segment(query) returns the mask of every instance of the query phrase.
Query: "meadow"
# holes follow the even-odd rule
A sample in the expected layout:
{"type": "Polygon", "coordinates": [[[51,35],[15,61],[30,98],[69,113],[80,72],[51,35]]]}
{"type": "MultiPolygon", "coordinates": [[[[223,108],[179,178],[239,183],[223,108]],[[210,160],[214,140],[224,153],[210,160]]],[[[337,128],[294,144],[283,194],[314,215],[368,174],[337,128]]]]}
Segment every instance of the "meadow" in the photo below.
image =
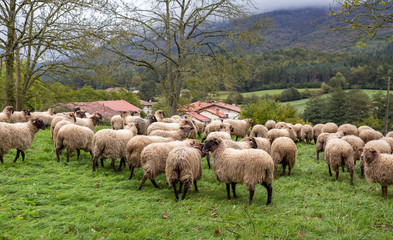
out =
{"type": "Polygon", "coordinates": [[[155,189],[149,180],[140,191],[136,190],[140,183],[143,173],[142,169],[136,169],[134,179],[127,180],[129,172],[127,168],[115,174],[110,165],[110,161],[106,159],[104,168],[100,167],[93,173],[91,158],[88,153],[82,153],[78,162],[74,153],[69,163],[65,162],[65,156],[61,155],[61,161],[57,163],[49,129],[37,133],[32,148],[26,151],[26,160],[13,163],[15,150],[5,156],[5,163],[0,166],[0,220],[0,238],[5,239],[193,239],[360,239],[388,239],[392,237],[393,222],[392,207],[393,187],[388,188],[388,195],[392,198],[385,200],[381,195],[381,187],[377,184],[371,184],[360,178],[359,164],[355,166],[354,186],[349,186],[349,172],[340,173],[338,181],[329,176],[327,166],[324,161],[316,161],[315,146],[298,144],[298,159],[290,177],[282,176],[273,182],[273,196],[271,205],[266,206],[267,195],[265,187],[257,185],[253,205],[248,205],[248,193],[244,186],[237,186],[238,198],[227,202],[225,184],[217,181],[212,170],[207,168],[206,160],[203,158],[203,177],[198,183],[199,192],[189,191],[185,200],[176,203],[172,189],[168,186],[164,175],[159,176],[156,180],[161,189],[155,189]]]}

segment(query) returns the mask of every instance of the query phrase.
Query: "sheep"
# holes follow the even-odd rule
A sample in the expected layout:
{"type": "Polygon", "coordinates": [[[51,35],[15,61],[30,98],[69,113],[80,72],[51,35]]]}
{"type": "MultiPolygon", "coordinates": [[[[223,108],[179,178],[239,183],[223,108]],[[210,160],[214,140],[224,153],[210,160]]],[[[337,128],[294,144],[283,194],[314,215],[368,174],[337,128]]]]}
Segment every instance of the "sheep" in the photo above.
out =
{"type": "Polygon", "coordinates": [[[313,132],[314,134],[313,139],[314,137],[314,141],[315,145],[317,143],[317,139],[320,134],[322,133],[322,129],[324,125],[322,124],[316,124],[313,128],[313,132]]]}
{"type": "Polygon", "coordinates": [[[275,140],[271,146],[271,156],[274,162],[274,173],[276,180],[277,178],[277,165],[282,163],[283,169],[281,176],[285,175],[286,167],[288,164],[288,176],[290,176],[291,172],[291,170],[293,167],[296,161],[297,155],[297,148],[295,144],[290,138],[286,137],[280,137],[276,139],[275,140]]]}
{"type": "Polygon", "coordinates": [[[177,123],[171,123],[155,122],[150,125],[147,129],[147,134],[150,135],[152,131],[159,130],[172,131],[176,131],[181,127],[187,125],[189,125],[192,129],[192,133],[195,137],[196,139],[196,132],[194,124],[189,120],[184,119],[177,123]]]}
{"type": "Polygon", "coordinates": [[[138,130],[138,134],[141,135],[147,135],[147,130],[150,125],[155,122],[157,122],[157,120],[155,116],[153,115],[149,115],[145,118],[144,119],[139,117],[135,119],[134,120],[133,122],[135,123],[138,130]]]}
{"type": "Polygon", "coordinates": [[[364,168],[366,179],[370,182],[376,182],[380,184],[382,189],[382,195],[386,200],[388,197],[387,190],[388,186],[393,183],[393,156],[389,154],[383,154],[374,148],[370,147],[365,147],[361,156],[362,161],[365,161],[364,168]]]}
{"type": "Polygon", "coordinates": [[[245,136],[249,130],[253,125],[253,121],[249,118],[242,120],[237,120],[227,119],[222,122],[225,123],[226,123],[232,126],[233,128],[233,130],[232,135],[236,136],[236,142],[240,136],[240,138],[246,137],[245,136]]]}
{"type": "Polygon", "coordinates": [[[281,137],[290,137],[289,132],[285,129],[272,129],[268,131],[267,137],[270,141],[272,143],[276,138],[281,137]]]}
{"type": "Polygon", "coordinates": [[[332,122],[329,122],[325,124],[324,125],[322,128],[322,133],[336,133],[338,131],[338,127],[337,124],[336,124],[332,122]]]}
{"type": "Polygon", "coordinates": [[[50,126],[56,112],[53,108],[49,108],[46,112],[32,112],[31,114],[31,118],[39,118],[43,120],[46,126],[50,126]]]}
{"type": "Polygon", "coordinates": [[[318,137],[316,144],[316,148],[317,162],[319,159],[319,153],[325,151],[326,145],[329,139],[333,138],[337,138],[337,136],[336,134],[326,133],[321,133],[318,137]]]}
{"type": "Polygon", "coordinates": [[[182,197],[182,200],[184,200],[187,192],[191,185],[194,184],[195,191],[198,192],[197,184],[197,180],[200,180],[202,175],[202,166],[201,162],[202,154],[202,146],[198,146],[196,147],[178,147],[173,149],[169,152],[168,157],[166,163],[165,172],[168,184],[172,186],[174,190],[176,202],[179,200],[177,186],[177,182],[180,181],[180,191],[184,183],[184,189],[182,197]]]}
{"type": "Polygon", "coordinates": [[[255,140],[257,147],[255,148],[264,150],[270,154],[271,150],[271,144],[268,138],[254,137],[246,137],[241,140],[242,141],[252,141],[252,138],[255,140]]]}
{"type": "Polygon", "coordinates": [[[389,137],[393,138],[393,131],[388,132],[385,136],[387,137],[389,137]]]}
{"type": "Polygon", "coordinates": [[[350,184],[353,185],[354,162],[354,154],[352,146],[347,142],[338,138],[332,138],[334,139],[329,139],[326,145],[325,150],[324,159],[328,166],[329,170],[329,175],[332,176],[331,170],[336,171],[336,180],[338,180],[339,172],[340,165],[344,171],[344,166],[347,167],[350,174],[350,184]]]}
{"type": "Polygon", "coordinates": [[[368,126],[361,126],[357,128],[358,133],[358,137],[362,131],[367,130],[374,130],[374,129],[368,126]]]}
{"type": "Polygon", "coordinates": [[[352,124],[344,124],[340,125],[340,126],[337,131],[342,131],[344,134],[344,136],[349,135],[353,135],[358,136],[358,131],[356,126],[352,124]]]}
{"type": "Polygon", "coordinates": [[[297,140],[297,136],[295,130],[294,130],[292,125],[291,124],[287,124],[287,125],[282,128],[286,130],[287,130],[289,134],[289,136],[292,140],[292,141],[296,142],[297,140]]]}
{"type": "Polygon", "coordinates": [[[306,125],[302,126],[300,133],[300,140],[302,143],[307,142],[305,143],[310,144],[312,140],[314,135],[312,126],[308,124],[304,124],[306,125]]]}
{"type": "Polygon", "coordinates": [[[55,127],[53,131],[52,137],[52,141],[53,141],[55,148],[56,146],[57,134],[60,129],[61,128],[66,125],[71,124],[72,124],[74,123],[68,120],[63,120],[59,122],[58,122],[55,127]]]}
{"type": "Polygon", "coordinates": [[[286,122],[279,122],[277,123],[276,123],[274,128],[279,129],[281,129],[288,125],[286,122]]]}
{"type": "Polygon", "coordinates": [[[250,137],[259,137],[266,138],[267,136],[268,129],[265,126],[258,124],[253,127],[251,132],[250,137]]]}
{"type": "Polygon", "coordinates": [[[163,110],[157,110],[154,115],[155,115],[156,118],[158,122],[162,122],[165,117],[163,110]]]}
{"type": "Polygon", "coordinates": [[[293,128],[297,136],[297,141],[300,141],[301,137],[300,139],[301,130],[303,126],[302,124],[298,123],[294,125],[293,128]]]}
{"type": "Polygon", "coordinates": [[[86,111],[78,110],[74,112],[75,117],[82,118],[86,118],[86,111]]]}
{"type": "Polygon", "coordinates": [[[200,135],[205,131],[205,127],[206,127],[205,123],[197,121],[195,121],[194,124],[196,127],[198,136],[202,136],[200,135]]]}
{"type": "Polygon", "coordinates": [[[360,160],[360,156],[361,154],[360,149],[362,149],[363,148],[365,144],[363,140],[360,138],[354,135],[348,135],[341,138],[341,139],[347,142],[352,146],[354,153],[354,164],[356,164],[356,160],[360,160]]]}
{"type": "Polygon", "coordinates": [[[10,119],[11,115],[15,112],[14,111],[12,106],[6,106],[0,114],[0,122],[3,122],[10,123],[10,119]]]}
{"type": "Polygon", "coordinates": [[[163,122],[168,123],[177,123],[181,121],[182,120],[180,116],[176,115],[172,115],[174,116],[171,116],[171,118],[165,118],[161,121],[163,122]]]}
{"type": "Polygon", "coordinates": [[[75,124],[81,126],[85,126],[89,128],[94,132],[96,128],[96,126],[100,123],[98,122],[102,119],[102,115],[100,113],[96,112],[90,116],[89,117],[85,119],[81,118],[76,118],[76,120],[75,124]]]}
{"type": "Polygon", "coordinates": [[[387,154],[391,154],[392,148],[391,150],[390,144],[383,140],[378,139],[380,140],[372,140],[366,143],[364,147],[371,148],[371,147],[377,150],[381,153],[387,154]]]}
{"type": "MultiPolygon", "coordinates": [[[[60,153],[62,149],[67,148],[66,158],[69,163],[69,158],[72,153],[77,149],[77,160],[79,160],[80,150],[83,150],[90,153],[92,156],[92,141],[94,133],[90,128],[73,124],[67,124],[58,130],[55,144],[57,161],[60,162],[60,153]]],[[[59,121],[58,125],[61,123],[59,121]]]]}
{"type": "MultiPolygon", "coordinates": [[[[232,140],[231,134],[225,131],[221,131],[219,132],[210,132],[208,136],[207,135],[205,140],[209,140],[215,138],[223,139],[232,140]]],[[[205,156],[206,156],[206,160],[208,165],[208,168],[211,169],[210,158],[210,153],[206,153],[205,156]]],[[[227,124],[223,124],[223,126],[228,126],[227,124]]]]}
{"type": "Polygon", "coordinates": [[[10,123],[27,122],[30,120],[31,116],[30,110],[28,109],[24,109],[21,111],[15,111],[12,115],[11,113],[10,119],[10,123]]]}
{"type": "Polygon", "coordinates": [[[41,119],[36,118],[29,121],[25,123],[17,123],[13,124],[9,123],[1,123],[0,126],[0,160],[3,164],[3,156],[8,153],[11,148],[17,149],[16,157],[13,162],[16,162],[20,154],[22,155],[22,161],[24,161],[25,157],[24,151],[29,148],[30,148],[34,139],[35,135],[40,129],[45,130],[45,125],[41,119]]]}
{"type": "Polygon", "coordinates": [[[274,163],[270,155],[266,151],[259,149],[241,149],[243,150],[227,148],[223,140],[214,138],[207,141],[206,142],[203,148],[203,153],[211,152],[215,160],[213,167],[217,180],[221,182],[225,182],[227,191],[227,197],[229,201],[231,199],[230,192],[230,183],[232,187],[233,197],[236,198],[236,193],[235,189],[236,183],[243,183],[247,188],[249,192],[249,204],[252,204],[252,200],[254,195],[255,185],[259,183],[266,187],[268,196],[266,205],[271,204],[274,163]]]}
{"type": "Polygon", "coordinates": [[[57,123],[63,120],[72,122],[76,122],[76,119],[74,113],[70,112],[65,115],[61,116],[55,116],[52,120],[50,126],[51,124],[51,134],[53,140],[53,133],[57,123]]]}
{"type": "Polygon", "coordinates": [[[146,146],[152,143],[165,142],[169,142],[174,140],[171,138],[165,138],[157,136],[144,136],[140,135],[134,137],[130,139],[126,146],[126,151],[127,167],[128,165],[130,171],[130,175],[128,179],[131,180],[133,176],[134,169],[136,168],[140,168],[141,166],[141,162],[140,157],[141,153],[146,146]]]}
{"type": "Polygon", "coordinates": [[[92,142],[93,147],[92,151],[93,155],[93,170],[94,172],[97,165],[97,161],[100,156],[101,158],[101,164],[103,167],[103,158],[111,158],[112,160],[111,164],[114,171],[116,172],[115,164],[116,158],[122,158],[119,167],[120,172],[123,161],[125,165],[126,150],[126,146],[129,140],[133,137],[137,135],[137,129],[134,123],[125,123],[123,130],[103,129],[98,131],[94,136],[92,142]]]}
{"type": "Polygon", "coordinates": [[[183,125],[185,126],[181,126],[178,130],[174,131],[157,130],[153,131],[148,135],[151,136],[159,136],[169,138],[171,138],[175,140],[182,140],[187,139],[190,133],[193,128],[187,125],[183,125]]]}
{"type": "Polygon", "coordinates": [[[159,175],[165,172],[166,162],[169,152],[173,149],[177,147],[184,147],[188,146],[191,147],[195,146],[199,146],[200,143],[196,140],[192,139],[187,139],[183,141],[164,142],[158,143],[153,143],[149,145],[144,148],[141,154],[141,161],[144,172],[144,175],[138,190],[141,190],[143,186],[147,179],[150,179],[155,188],[160,188],[157,184],[154,179],[159,175]]]}
{"type": "Polygon", "coordinates": [[[112,116],[110,123],[111,122],[112,129],[115,130],[123,129],[124,120],[123,119],[120,115],[116,115],[112,116]]]}
{"type": "Polygon", "coordinates": [[[212,132],[227,132],[230,134],[234,131],[233,126],[229,124],[223,123],[220,121],[213,121],[205,127],[205,130],[203,135],[202,142],[204,142],[209,134],[212,132]]]}
{"type": "Polygon", "coordinates": [[[269,130],[273,129],[274,127],[275,129],[276,122],[273,120],[267,120],[265,123],[265,127],[269,130]]]}
{"type": "Polygon", "coordinates": [[[361,130],[359,133],[359,137],[366,143],[373,140],[377,140],[382,138],[383,137],[382,133],[379,132],[372,129],[368,129],[370,130],[361,130]]]}
{"type": "Polygon", "coordinates": [[[391,137],[384,137],[379,140],[382,140],[386,142],[390,145],[392,151],[393,153],[393,138],[391,137]]]}

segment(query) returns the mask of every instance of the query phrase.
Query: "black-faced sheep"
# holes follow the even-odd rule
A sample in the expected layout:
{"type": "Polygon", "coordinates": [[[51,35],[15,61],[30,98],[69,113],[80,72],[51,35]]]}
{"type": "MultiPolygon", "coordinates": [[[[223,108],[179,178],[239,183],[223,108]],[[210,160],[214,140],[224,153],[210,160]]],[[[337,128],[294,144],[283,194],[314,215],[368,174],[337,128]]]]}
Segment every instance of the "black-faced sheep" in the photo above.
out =
{"type": "Polygon", "coordinates": [[[307,142],[305,143],[310,144],[312,140],[314,135],[312,126],[308,124],[304,124],[306,125],[302,126],[300,134],[300,139],[302,143],[307,142]]]}
{"type": "Polygon", "coordinates": [[[17,123],[13,124],[9,123],[0,123],[0,160],[3,164],[3,156],[8,153],[10,149],[14,148],[17,149],[16,158],[15,156],[14,162],[16,162],[20,154],[22,155],[22,161],[24,161],[25,157],[24,151],[29,148],[30,148],[34,139],[35,135],[40,129],[45,130],[46,127],[42,120],[38,119],[32,119],[28,122],[24,123],[17,123]]]}
{"type": "Polygon", "coordinates": [[[354,154],[353,149],[351,145],[345,141],[338,138],[329,139],[326,145],[325,150],[324,159],[328,166],[329,170],[329,175],[332,176],[331,170],[336,171],[336,180],[338,180],[339,172],[339,167],[343,167],[343,170],[345,165],[347,167],[350,174],[350,184],[353,185],[354,162],[354,154]]]}
{"type": "Polygon", "coordinates": [[[338,127],[337,124],[336,124],[332,122],[329,122],[325,124],[324,125],[322,128],[322,133],[336,133],[338,131],[338,127]]]}
{"type": "Polygon", "coordinates": [[[6,106],[0,114],[0,122],[4,122],[8,123],[10,122],[10,118],[11,116],[14,112],[13,107],[11,106],[6,106]]]}
{"type": "Polygon", "coordinates": [[[149,115],[145,118],[144,119],[139,117],[133,120],[138,130],[138,134],[141,135],[147,135],[147,130],[150,125],[155,122],[157,122],[157,120],[155,116],[153,115],[149,115]]]}
{"type": "Polygon", "coordinates": [[[275,177],[277,180],[277,165],[282,163],[283,169],[281,176],[285,175],[286,167],[288,164],[288,176],[290,176],[291,172],[291,170],[293,167],[296,161],[297,155],[297,148],[295,144],[290,138],[286,137],[280,137],[276,139],[275,139],[271,147],[271,156],[274,162],[275,173],[275,177]]]}
{"type": "Polygon", "coordinates": [[[236,140],[237,142],[238,138],[242,138],[246,136],[250,129],[253,125],[253,121],[249,118],[242,120],[238,120],[226,119],[222,122],[230,125],[234,128],[233,129],[232,135],[236,136],[236,140]]]}
{"type": "Polygon", "coordinates": [[[269,130],[274,129],[276,124],[277,123],[273,120],[267,120],[265,124],[265,127],[269,130]]]}
{"type": "Polygon", "coordinates": [[[242,141],[252,141],[253,138],[256,143],[257,147],[255,148],[265,150],[266,152],[270,154],[271,150],[271,143],[269,139],[268,138],[254,137],[246,137],[241,140],[242,141]]]}
{"type": "Polygon", "coordinates": [[[30,110],[28,109],[24,109],[21,111],[15,111],[10,117],[10,123],[15,123],[28,122],[30,120],[31,116],[30,110]]]}
{"type": "Polygon", "coordinates": [[[343,124],[339,126],[338,131],[342,131],[344,135],[344,136],[349,135],[353,135],[358,136],[358,131],[356,126],[352,124],[343,124]]]}
{"type": "Polygon", "coordinates": [[[393,156],[389,154],[382,154],[377,150],[371,147],[372,148],[365,147],[361,156],[362,160],[366,163],[364,163],[364,168],[366,179],[370,182],[376,182],[380,184],[382,189],[382,195],[386,200],[388,197],[387,190],[388,186],[393,183],[393,156]]]}
{"type": "Polygon", "coordinates": [[[314,137],[314,141],[315,145],[317,143],[317,139],[320,134],[322,133],[322,129],[324,125],[322,124],[316,124],[313,128],[313,132],[314,134],[313,139],[314,137]]]}
{"type": "Polygon", "coordinates": [[[165,117],[163,110],[157,110],[154,115],[155,115],[156,118],[158,122],[162,122],[165,117]]]}
{"type": "Polygon", "coordinates": [[[272,192],[272,188],[274,164],[272,158],[266,151],[258,149],[244,149],[242,150],[227,148],[223,140],[219,139],[212,139],[207,141],[203,148],[203,153],[211,152],[215,160],[214,162],[213,169],[219,182],[226,182],[227,196],[230,201],[230,186],[231,184],[234,197],[236,199],[236,194],[235,187],[237,183],[243,183],[249,191],[249,202],[251,205],[254,194],[255,186],[258,182],[259,183],[266,187],[268,195],[267,204],[271,204],[272,192]]]}
{"type": "Polygon", "coordinates": [[[372,129],[361,130],[359,133],[359,137],[366,143],[373,140],[377,140],[382,138],[383,137],[382,133],[379,132],[372,129]]]}
{"type": "Polygon", "coordinates": [[[266,138],[267,136],[268,130],[265,126],[258,124],[253,127],[251,132],[250,137],[259,137],[266,138]]]}

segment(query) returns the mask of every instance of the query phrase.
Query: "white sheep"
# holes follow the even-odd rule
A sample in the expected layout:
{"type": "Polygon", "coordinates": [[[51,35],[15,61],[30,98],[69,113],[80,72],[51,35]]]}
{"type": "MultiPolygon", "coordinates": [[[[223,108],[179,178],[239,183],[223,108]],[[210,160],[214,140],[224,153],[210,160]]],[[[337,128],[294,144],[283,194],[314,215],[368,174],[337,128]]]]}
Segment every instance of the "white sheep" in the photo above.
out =
{"type": "Polygon", "coordinates": [[[30,110],[28,109],[24,109],[21,111],[14,111],[14,112],[10,117],[10,123],[27,122],[30,120],[31,116],[30,110]]]}
{"type": "Polygon", "coordinates": [[[14,112],[13,107],[11,106],[6,106],[0,114],[0,122],[4,122],[8,123],[10,122],[10,118],[11,116],[14,112]]]}
{"type": "Polygon", "coordinates": [[[32,118],[39,118],[43,120],[46,126],[50,126],[53,119],[56,113],[56,112],[53,108],[49,108],[46,112],[32,112],[31,115],[32,118]]]}
{"type": "Polygon", "coordinates": [[[275,139],[271,146],[271,156],[274,162],[274,170],[276,180],[277,178],[277,165],[282,163],[283,169],[281,176],[285,175],[286,171],[286,167],[288,164],[288,176],[292,175],[291,174],[291,170],[293,167],[296,161],[297,155],[297,148],[295,144],[290,138],[286,137],[280,137],[276,139],[275,139]]]}
{"type": "Polygon", "coordinates": [[[237,142],[238,138],[242,138],[246,136],[250,129],[253,125],[254,124],[252,120],[249,118],[241,120],[226,119],[222,122],[230,125],[234,128],[233,129],[232,135],[236,136],[236,140],[237,142]]]}

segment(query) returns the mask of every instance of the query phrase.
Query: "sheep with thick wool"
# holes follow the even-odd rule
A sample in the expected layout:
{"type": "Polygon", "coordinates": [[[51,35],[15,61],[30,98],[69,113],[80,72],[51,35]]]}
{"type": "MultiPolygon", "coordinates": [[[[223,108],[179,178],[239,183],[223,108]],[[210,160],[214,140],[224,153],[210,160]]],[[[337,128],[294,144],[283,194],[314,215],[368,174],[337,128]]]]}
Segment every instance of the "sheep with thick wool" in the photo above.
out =
{"type": "Polygon", "coordinates": [[[303,126],[302,124],[298,123],[294,125],[293,128],[297,136],[297,142],[300,141],[301,141],[301,137],[300,133],[301,135],[301,130],[303,126]]]}
{"type": "Polygon", "coordinates": [[[6,106],[0,114],[0,122],[3,122],[10,123],[10,120],[11,116],[14,112],[13,107],[11,106],[6,106]]]}
{"type": "Polygon", "coordinates": [[[256,144],[256,148],[264,150],[270,154],[271,150],[271,143],[269,139],[268,138],[254,137],[246,137],[241,140],[242,141],[249,142],[254,140],[256,144]]]}
{"type": "Polygon", "coordinates": [[[89,128],[94,132],[96,128],[96,127],[99,123],[102,118],[102,116],[100,113],[96,112],[87,118],[76,118],[76,120],[75,124],[80,126],[84,126],[89,128]]]}
{"type": "Polygon", "coordinates": [[[157,130],[153,131],[148,135],[151,136],[159,136],[167,138],[171,138],[175,140],[183,140],[189,137],[190,132],[194,129],[189,126],[190,125],[183,125],[185,126],[181,126],[178,130],[174,131],[157,130]]]}
{"type": "Polygon", "coordinates": [[[269,130],[274,129],[276,124],[277,123],[273,120],[267,120],[265,123],[265,127],[269,130]]]}
{"type": "Polygon", "coordinates": [[[67,149],[66,156],[67,162],[69,162],[70,156],[76,149],[77,153],[77,160],[79,160],[80,150],[83,150],[90,153],[92,156],[92,141],[94,133],[90,128],[69,123],[65,125],[58,130],[55,143],[57,161],[60,162],[60,156],[61,150],[65,148],[67,149]]]}
{"type": "Polygon", "coordinates": [[[147,135],[147,130],[150,125],[155,122],[157,122],[157,120],[155,116],[153,115],[149,115],[145,117],[147,118],[141,118],[139,117],[133,120],[138,130],[138,134],[141,135],[147,135]]]}
{"type": "MultiPolygon", "coordinates": [[[[205,140],[209,140],[215,138],[230,140],[232,140],[231,134],[226,131],[221,131],[219,132],[212,132],[207,136],[205,140]]],[[[206,156],[206,160],[208,165],[208,168],[211,169],[210,157],[210,153],[208,152],[204,155],[206,156]]],[[[226,124],[225,124],[226,126],[228,125],[226,124]]]]}
{"type": "Polygon", "coordinates": [[[268,131],[267,137],[270,141],[272,143],[276,138],[283,137],[290,137],[290,136],[289,132],[285,129],[272,129],[268,131]]]}
{"type": "Polygon", "coordinates": [[[265,126],[258,124],[253,127],[251,132],[250,137],[259,137],[266,138],[267,136],[268,130],[265,126]]]}
{"type": "Polygon", "coordinates": [[[358,137],[362,131],[367,130],[374,130],[374,129],[368,126],[361,126],[357,128],[358,134],[357,133],[358,137]]]}
{"type": "Polygon", "coordinates": [[[317,139],[320,134],[322,133],[322,129],[324,125],[322,124],[316,124],[313,128],[313,134],[314,136],[313,137],[315,145],[317,143],[317,139]]]}
{"type": "Polygon", "coordinates": [[[358,131],[356,126],[352,124],[344,124],[340,125],[337,131],[339,131],[343,132],[344,136],[349,135],[353,135],[358,136],[358,131]]]}
{"type": "Polygon", "coordinates": [[[24,109],[21,111],[15,111],[10,117],[10,123],[17,123],[28,122],[30,120],[31,116],[30,110],[28,109],[24,109]]]}
{"type": "Polygon", "coordinates": [[[282,176],[286,174],[286,167],[288,164],[288,176],[292,175],[291,174],[291,171],[296,162],[297,154],[297,149],[296,145],[290,138],[286,137],[280,137],[276,139],[275,139],[271,146],[271,156],[273,160],[274,164],[274,172],[276,180],[277,178],[277,166],[278,164],[282,164],[283,168],[281,175],[282,176]]]}
{"type": "Polygon", "coordinates": [[[332,122],[329,122],[325,124],[324,125],[322,128],[322,133],[336,133],[338,131],[338,127],[337,124],[336,124],[332,122]]]}
{"type": "Polygon", "coordinates": [[[386,142],[390,145],[392,151],[393,153],[393,138],[391,137],[384,137],[378,140],[382,140],[386,142]]]}
{"type": "Polygon", "coordinates": [[[194,185],[195,191],[198,192],[197,184],[197,180],[200,180],[202,175],[202,165],[201,161],[202,157],[202,145],[194,147],[178,147],[173,149],[169,152],[168,157],[166,163],[165,172],[168,184],[172,186],[174,190],[176,202],[179,200],[177,187],[177,183],[180,181],[180,193],[184,183],[184,189],[182,197],[182,200],[184,200],[187,192],[193,183],[194,185]]]}
{"type": "Polygon", "coordinates": [[[304,143],[310,144],[312,140],[314,135],[313,131],[313,127],[311,125],[307,124],[303,125],[300,132],[300,140],[303,144],[304,143]]]}
{"type": "Polygon", "coordinates": [[[177,147],[187,147],[199,146],[200,143],[194,139],[187,139],[183,141],[163,142],[150,144],[144,148],[141,154],[141,159],[142,167],[144,171],[144,175],[138,190],[141,190],[147,179],[150,179],[155,188],[160,188],[157,184],[154,179],[159,175],[165,172],[166,162],[170,151],[177,147]]]}
{"type": "Polygon", "coordinates": [[[220,121],[213,121],[213,122],[207,125],[204,132],[202,140],[203,143],[212,132],[226,132],[231,135],[231,134],[233,131],[233,127],[229,124],[223,123],[220,121]]]}
{"type": "Polygon", "coordinates": [[[377,140],[382,138],[383,137],[382,133],[381,133],[377,131],[372,129],[367,129],[369,130],[361,130],[359,133],[359,137],[366,143],[373,140],[377,140]]]}
{"type": "Polygon", "coordinates": [[[319,160],[319,153],[325,151],[326,145],[329,139],[336,138],[338,138],[337,134],[325,133],[321,133],[318,137],[315,147],[316,147],[317,160],[319,160]]]}
{"type": "Polygon", "coordinates": [[[253,121],[249,118],[241,120],[226,119],[222,122],[230,125],[234,128],[233,129],[232,135],[236,136],[236,140],[237,142],[238,138],[242,138],[246,136],[250,129],[253,125],[253,121]]]}
{"type": "Polygon", "coordinates": [[[45,125],[48,126],[50,126],[52,121],[55,116],[56,112],[53,108],[49,108],[46,112],[32,112],[31,114],[31,118],[39,118],[43,120],[45,125]]]}
{"type": "Polygon", "coordinates": [[[36,118],[24,123],[17,123],[13,124],[9,123],[0,123],[0,160],[3,164],[3,156],[8,153],[10,149],[14,148],[17,149],[16,158],[15,156],[14,162],[16,162],[20,154],[22,155],[22,161],[24,161],[25,157],[24,151],[29,148],[30,148],[34,139],[35,135],[40,129],[45,130],[46,127],[42,120],[36,118]]]}
{"type": "Polygon", "coordinates": [[[235,188],[237,183],[241,183],[245,185],[249,192],[249,204],[251,204],[253,199],[255,189],[255,185],[259,183],[266,187],[268,196],[267,199],[267,205],[271,203],[274,163],[271,156],[266,151],[259,149],[243,149],[243,150],[228,148],[223,140],[214,138],[205,142],[203,149],[203,153],[211,152],[214,159],[213,169],[215,173],[217,180],[226,184],[227,194],[228,201],[231,199],[230,192],[230,186],[232,186],[233,197],[236,198],[236,192],[235,188]]]}
{"type": "Polygon", "coordinates": [[[335,180],[338,180],[339,172],[339,167],[342,167],[344,169],[345,165],[347,167],[350,174],[350,184],[353,185],[354,162],[354,154],[352,146],[347,142],[338,138],[332,138],[334,139],[329,139],[326,145],[325,150],[324,159],[328,166],[329,170],[329,175],[332,176],[332,170],[336,172],[335,180]]]}
{"type": "Polygon", "coordinates": [[[51,135],[54,142],[55,140],[54,135],[54,131],[57,123],[64,120],[64,121],[68,121],[74,123],[76,122],[76,118],[74,114],[75,113],[70,112],[66,114],[61,116],[55,116],[52,120],[50,125],[51,127],[51,135]]]}
{"type": "Polygon", "coordinates": [[[358,136],[352,135],[348,135],[341,138],[341,139],[347,142],[352,146],[354,153],[354,164],[356,164],[356,160],[360,160],[361,151],[360,151],[365,145],[364,141],[360,138],[358,136]]]}
{"type": "Polygon", "coordinates": [[[381,185],[382,192],[382,196],[386,199],[388,198],[387,189],[389,185],[393,184],[393,156],[389,154],[382,154],[377,150],[371,147],[364,147],[361,157],[364,162],[364,170],[367,181],[374,183],[375,182],[381,185]]]}
{"type": "Polygon", "coordinates": [[[154,115],[155,115],[156,118],[158,122],[162,122],[165,117],[163,110],[157,110],[154,115]]]}
{"type": "Polygon", "coordinates": [[[191,127],[192,126],[189,120],[183,120],[178,123],[172,123],[156,122],[152,123],[147,129],[147,135],[148,135],[152,134],[150,133],[156,130],[170,131],[174,131],[178,130],[181,126],[188,125],[191,127]]]}

